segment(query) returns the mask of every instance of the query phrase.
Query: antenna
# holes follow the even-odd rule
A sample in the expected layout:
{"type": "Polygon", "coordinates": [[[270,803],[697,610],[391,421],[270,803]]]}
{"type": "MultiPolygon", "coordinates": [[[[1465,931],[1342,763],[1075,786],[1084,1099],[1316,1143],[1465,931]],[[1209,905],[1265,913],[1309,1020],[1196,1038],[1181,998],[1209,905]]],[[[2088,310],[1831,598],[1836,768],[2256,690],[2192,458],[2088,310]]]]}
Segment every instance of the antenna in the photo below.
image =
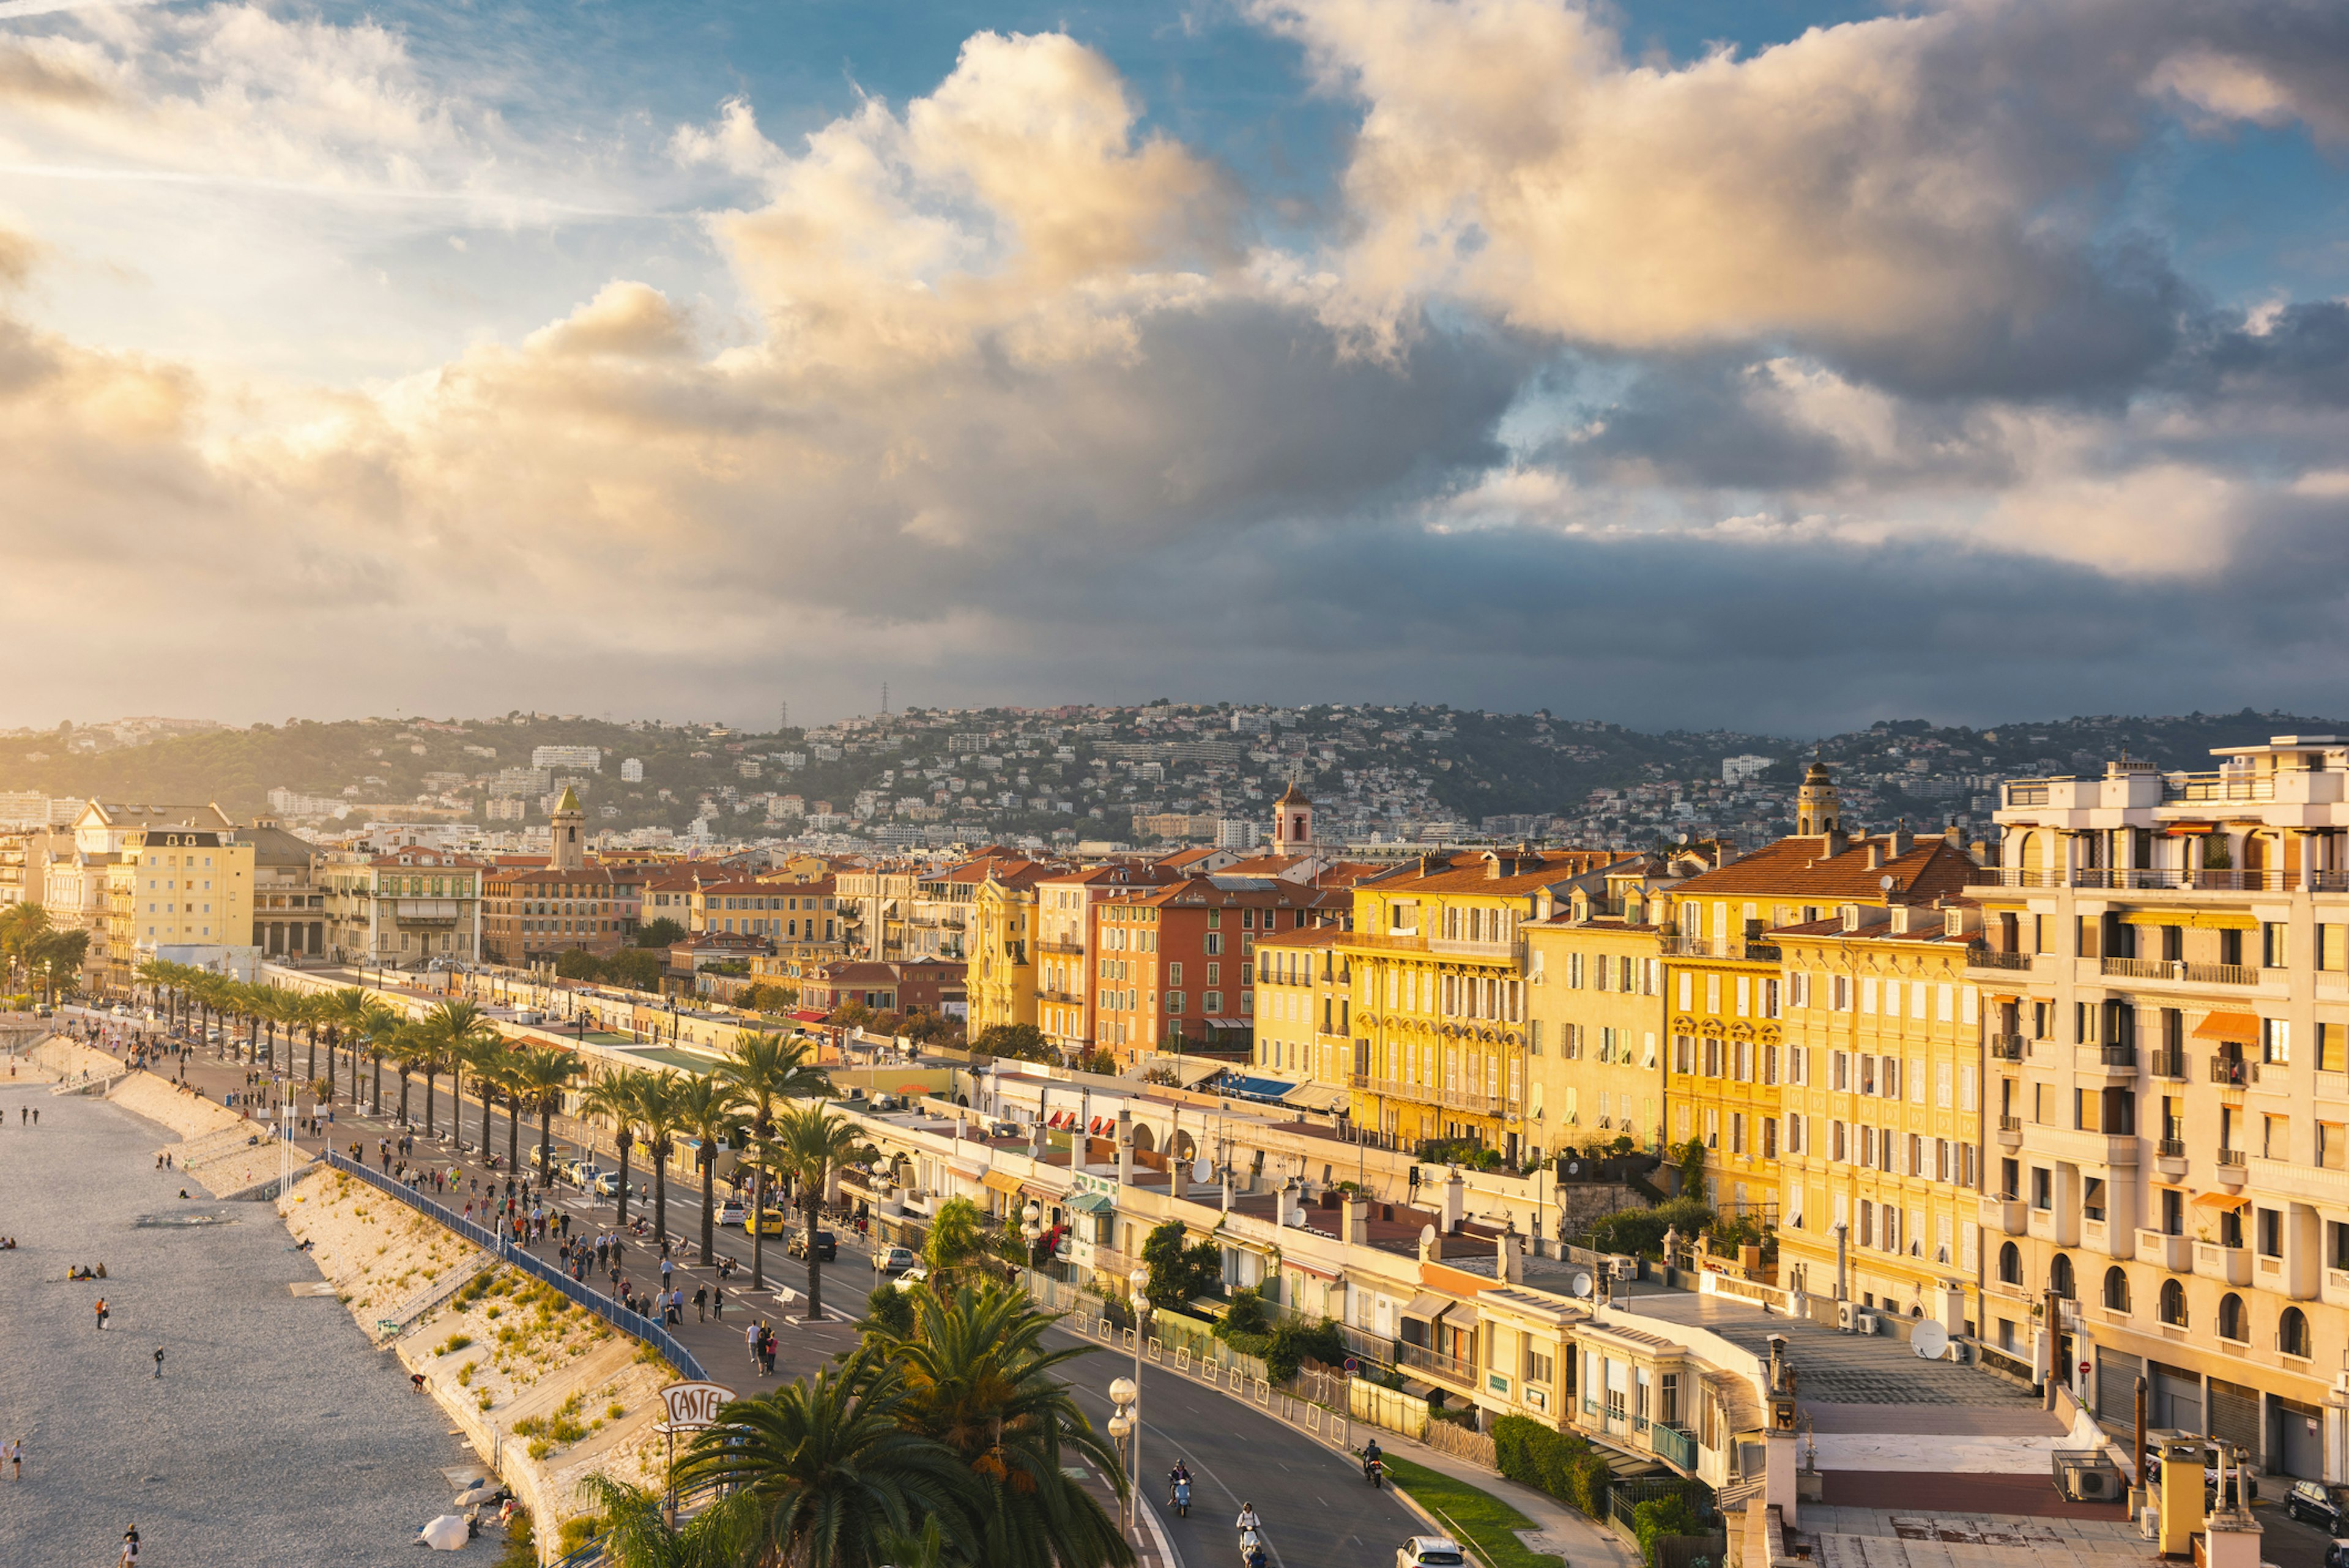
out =
{"type": "Polygon", "coordinates": [[[882,686],[881,707],[881,711],[885,716],[890,711],[890,695],[888,683],[885,681],[882,686]]]}
{"type": "Polygon", "coordinates": [[[789,727],[789,704],[787,700],[780,700],[778,706],[778,732],[787,731],[789,727]]]}

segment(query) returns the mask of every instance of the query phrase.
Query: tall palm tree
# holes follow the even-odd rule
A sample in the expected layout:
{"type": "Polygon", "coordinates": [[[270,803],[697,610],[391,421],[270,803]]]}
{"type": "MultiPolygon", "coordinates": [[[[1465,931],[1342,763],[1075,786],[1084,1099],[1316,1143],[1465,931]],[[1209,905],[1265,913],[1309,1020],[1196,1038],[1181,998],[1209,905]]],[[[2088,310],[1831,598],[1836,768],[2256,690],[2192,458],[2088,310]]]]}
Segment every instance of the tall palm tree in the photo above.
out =
{"type": "Polygon", "coordinates": [[[673,1102],[678,1130],[697,1142],[703,1205],[700,1230],[700,1262],[705,1267],[714,1262],[714,1168],[719,1144],[732,1131],[742,1106],[736,1089],[714,1074],[691,1075],[678,1085],[673,1102]]]}
{"type": "Polygon", "coordinates": [[[410,1037],[416,1051],[415,1069],[423,1076],[425,1085],[424,1131],[427,1137],[433,1136],[435,1128],[436,1085],[438,1075],[450,1069],[451,1060],[448,1044],[428,1018],[414,1024],[410,1037]]]}
{"type": "MultiPolygon", "coordinates": [[[[367,993],[360,987],[344,987],[321,996],[321,1011],[327,1027],[327,1099],[333,1100],[337,1045],[347,1037],[356,1043],[369,1004],[367,993]]],[[[358,1098],[354,1054],[354,1069],[350,1076],[351,1095],[355,1106],[358,1098]]]]}
{"type": "Polygon", "coordinates": [[[974,1528],[965,1543],[969,1558],[995,1568],[1102,1568],[1133,1563],[1133,1552],[1095,1499],[1066,1473],[1082,1456],[1103,1474],[1123,1476],[1114,1449],[1081,1412],[1061,1367],[1092,1350],[1082,1344],[1047,1351],[1041,1338],[1057,1318],[1036,1309],[1024,1294],[992,1282],[944,1295],[917,1291],[916,1334],[877,1348],[901,1371],[907,1393],[902,1420],[953,1450],[973,1480],[970,1497],[974,1528]]]}
{"type": "Polygon", "coordinates": [[[513,1066],[513,1079],[518,1094],[534,1103],[540,1116],[541,1132],[540,1143],[542,1180],[552,1178],[551,1119],[564,1088],[586,1069],[584,1063],[575,1054],[551,1046],[530,1046],[517,1053],[513,1066]]]}
{"type": "Polygon", "coordinates": [[[392,1050],[405,1021],[397,1011],[379,1002],[370,1002],[362,1012],[357,1026],[358,1037],[366,1042],[372,1066],[371,1114],[380,1116],[382,1109],[382,1069],[384,1061],[392,1050]]]}
{"type": "Polygon", "coordinates": [[[492,1109],[500,1095],[504,1092],[504,1077],[511,1065],[512,1050],[503,1037],[493,1027],[466,1048],[467,1064],[471,1072],[475,1089],[481,1101],[481,1129],[480,1151],[486,1156],[490,1151],[492,1130],[492,1109]]]}
{"type": "Polygon", "coordinates": [[[411,1075],[429,1053],[430,1047],[413,1022],[402,1021],[392,1033],[387,1054],[392,1061],[399,1083],[398,1122],[404,1127],[409,1125],[411,1075]]]}
{"type": "MultiPolygon", "coordinates": [[[[740,1033],[728,1058],[715,1071],[734,1087],[751,1115],[754,1141],[772,1137],[776,1105],[785,1097],[812,1097],[829,1094],[830,1077],[812,1062],[810,1043],[769,1033],[752,1031],[740,1033]]],[[[763,1230],[755,1218],[769,1203],[770,1172],[762,1168],[757,1169],[752,1223],[752,1290],[763,1290],[763,1230]]]]}
{"type": "MultiPolygon", "coordinates": [[[[497,1033],[483,1012],[471,1002],[452,1000],[439,1003],[427,1013],[423,1023],[440,1046],[443,1060],[452,1076],[452,1131],[461,1134],[463,1073],[476,1060],[484,1039],[497,1041],[497,1033]]],[[[430,1121],[428,1087],[428,1128],[430,1121]]]]}
{"type": "Polygon", "coordinates": [[[905,1395],[898,1375],[878,1357],[860,1348],[841,1366],[721,1408],[718,1423],[698,1436],[678,1471],[682,1482],[717,1481],[750,1499],[757,1516],[758,1542],[744,1562],[803,1568],[882,1568],[885,1538],[910,1534],[923,1516],[941,1512],[958,1520],[968,1516],[968,1475],[946,1444],[905,1428],[900,1418],[905,1395]]]}
{"type": "Polygon", "coordinates": [[[654,1177],[656,1244],[667,1241],[666,1223],[666,1168],[679,1126],[678,1102],[681,1075],[672,1071],[639,1075],[636,1085],[636,1120],[642,1131],[654,1177]]]}
{"type": "Polygon", "coordinates": [[[738,1568],[748,1560],[757,1540],[757,1510],[748,1492],[739,1492],[716,1500],[681,1523],[670,1523],[661,1493],[591,1473],[581,1480],[578,1490],[604,1527],[598,1541],[605,1562],[615,1568],[738,1568]]]}
{"type": "MultiPolygon", "coordinates": [[[[811,1232],[815,1227],[832,1173],[847,1163],[859,1143],[860,1133],[854,1124],[829,1112],[818,1102],[788,1110],[779,1121],[776,1143],[780,1156],[792,1175],[798,1201],[811,1232]]],[[[807,1322],[821,1321],[821,1277],[816,1247],[806,1248],[809,1282],[807,1322]]]]}
{"type": "Polygon", "coordinates": [[[584,1115],[608,1116],[614,1125],[618,1164],[617,1224],[626,1227],[630,1156],[634,1145],[636,1106],[636,1072],[625,1068],[604,1072],[583,1094],[580,1106],[584,1115]]]}

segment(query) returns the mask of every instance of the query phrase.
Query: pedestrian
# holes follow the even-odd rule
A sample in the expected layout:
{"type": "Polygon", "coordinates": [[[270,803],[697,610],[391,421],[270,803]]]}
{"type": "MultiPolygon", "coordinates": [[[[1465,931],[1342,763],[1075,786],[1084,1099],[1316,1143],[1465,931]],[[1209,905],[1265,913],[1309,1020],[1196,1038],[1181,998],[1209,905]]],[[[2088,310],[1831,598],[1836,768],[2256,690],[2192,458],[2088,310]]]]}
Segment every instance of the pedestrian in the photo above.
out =
{"type": "Polygon", "coordinates": [[[100,1331],[104,1330],[109,1313],[109,1305],[104,1298],[99,1297],[95,1303],[96,1327],[100,1331]]]}
{"type": "Polygon", "coordinates": [[[707,1303],[708,1290],[707,1286],[698,1286],[693,1298],[697,1314],[697,1322],[707,1322],[705,1308],[707,1303]]]}
{"type": "Polygon", "coordinates": [[[163,1347],[158,1346],[153,1354],[154,1368],[154,1377],[159,1380],[161,1378],[166,1352],[163,1347]]]}
{"type": "Polygon", "coordinates": [[[0,1441],[0,1464],[5,1464],[12,1469],[13,1479],[21,1480],[22,1445],[16,1438],[0,1441]]]}
{"type": "Polygon", "coordinates": [[[746,1329],[746,1347],[753,1363],[754,1372],[760,1369],[760,1352],[764,1328],[763,1321],[754,1321],[746,1329]]]}
{"type": "Polygon", "coordinates": [[[674,1268],[673,1261],[667,1257],[666,1246],[664,1244],[664,1254],[661,1261],[660,1269],[661,1277],[665,1287],[669,1282],[674,1268]]]}
{"type": "Polygon", "coordinates": [[[126,1565],[137,1564],[140,1553],[140,1535],[135,1524],[126,1529],[119,1563],[126,1565]]]}
{"type": "Polygon", "coordinates": [[[711,1320],[722,1323],[722,1315],[724,1298],[722,1288],[711,1287],[711,1320]]]}
{"type": "Polygon", "coordinates": [[[595,1250],[597,1265],[600,1270],[607,1264],[613,1249],[613,1239],[609,1233],[602,1233],[597,1237],[595,1250]]]}
{"type": "Polygon", "coordinates": [[[762,1336],[761,1355],[764,1375],[772,1376],[779,1346],[778,1337],[770,1327],[762,1336]]]}

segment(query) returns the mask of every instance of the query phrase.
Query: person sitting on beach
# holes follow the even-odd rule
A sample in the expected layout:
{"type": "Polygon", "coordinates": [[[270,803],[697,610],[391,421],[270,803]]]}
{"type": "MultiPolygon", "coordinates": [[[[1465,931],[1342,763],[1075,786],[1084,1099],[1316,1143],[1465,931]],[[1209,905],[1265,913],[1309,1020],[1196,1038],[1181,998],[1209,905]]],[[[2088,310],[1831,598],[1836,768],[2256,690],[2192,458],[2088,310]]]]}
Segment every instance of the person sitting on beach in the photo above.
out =
{"type": "Polygon", "coordinates": [[[108,1271],[105,1264],[101,1262],[95,1269],[94,1278],[104,1279],[108,1277],[108,1271]]]}

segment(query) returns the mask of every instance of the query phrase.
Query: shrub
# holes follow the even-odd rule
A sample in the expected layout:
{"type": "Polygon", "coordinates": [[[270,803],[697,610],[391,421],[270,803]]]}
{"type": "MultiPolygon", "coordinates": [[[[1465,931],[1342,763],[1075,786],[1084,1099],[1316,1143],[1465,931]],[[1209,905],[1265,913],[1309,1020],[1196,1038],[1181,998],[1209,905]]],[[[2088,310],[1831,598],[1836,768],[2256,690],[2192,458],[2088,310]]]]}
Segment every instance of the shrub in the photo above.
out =
{"type": "Polygon", "coordinates": [[[1677,1229],[1683,1242],[1692,1245],[1697,1235],[1714,1227],[1716,1215],[1700,1199],[1681,1196],[1653,1208],[1619,1210],[1599,1220],[1591,1228],[1590,1243],[1594,1250],[1640,1256],[1661,1256],[1663,1237],[1668,1230],[1677,1229]]]}
{"type": "Polygon", "coordinates": [[[863,1333],[897,1339],[911,1337],[916,1329],[916,1310],[909,1293],[898,1290],[893,1282],[885,1281],[874,1288],[867,1297],[867,1312],[862,1327],[863,1333]]]}
{"type": "Polygon", "coordinates": [[[1609,1471],[1604,1459],[1584,1438],[1558,1431],[1526,1417],[1505,1417],[1494,1423],[1492,1434],[1502,1475],[1534,1487],[1594,1518],[1603,1517],[1609,1471]]]}
{"type": "Polygon", "coordinates": [[[1270,1381],[1285,1384],[1296,1376],[1303,1361],[1309,1358],[1330,1366],[1341,1365],[1348,1352],[1343,1335],[1335,1322],[1326,1319],[1309,1323],[1300,1319],[1285,1319],[1273,1329],[1267,1350],[1261,1352],[1270,1381]]]}
{"type": "Polygon", "coordinates": [[[1670,1535],[1690,1535],[1697,1533],[1697,1519],[1684,1494],[1676,1493],[1639,1502],[1632,1511],[1635,1534],[1648,1568],[1656,1568],[1659,1538],[1670,1535]]]}
{"type": "Polygon", "coordinates": [[[518,1509],[509,1524],[506,1549],[498,1561],[495,1568],[537,1568],[538,1561],[531,1516],[527,1511],[518,1509]]]}
{"type": "Polygon", "coordinates": [[[444,1355],[463,1350],[472,1345],[473,1341],[470,1335],[460,1334],[450,1336],[440,1348],[436,1355],[444,1355]]]}
{"type": "Polygon", "coordinates": [[[1270,1331],[1270,1318],[1258,1290],[1244,1288],[1233,1293],[1228,1309],[1216,1329],[1219,1337],[1229,1339],[1234,1335],[1262,1335],[1270,1331]]]}

